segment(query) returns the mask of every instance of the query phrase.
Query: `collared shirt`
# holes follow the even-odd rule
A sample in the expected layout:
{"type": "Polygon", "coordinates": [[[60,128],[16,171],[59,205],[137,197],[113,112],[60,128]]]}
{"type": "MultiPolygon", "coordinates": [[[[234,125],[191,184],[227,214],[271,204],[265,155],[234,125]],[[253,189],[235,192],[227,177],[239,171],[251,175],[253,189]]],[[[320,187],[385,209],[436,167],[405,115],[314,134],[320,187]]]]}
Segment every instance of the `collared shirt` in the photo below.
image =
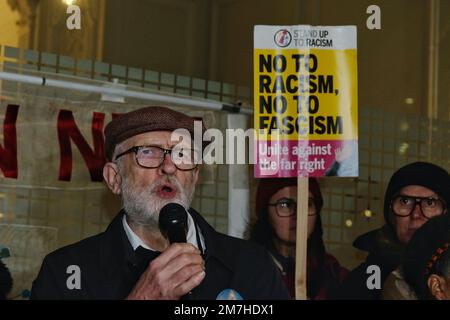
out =
{"type": "MultiPolygon", "coordinates": [[[[196,227],[194,221],[189,212],[187,212],[188,222],[188,231],[186,237],[187,243],[191,243],[193,245],[198,249],[199,248],[197,238],[197,229],[198,231],[202,249],[204,254],[205,248],[205,242],[200,230],[196,227]]],[[[144,248],[149,250],[156,251],[156,250],[148,246],[130,227],[126,219],[126,215],[123,215],[122,224],[129,241],[132,246],[133,250],[136,250],[140,245],[144,248]]]]}

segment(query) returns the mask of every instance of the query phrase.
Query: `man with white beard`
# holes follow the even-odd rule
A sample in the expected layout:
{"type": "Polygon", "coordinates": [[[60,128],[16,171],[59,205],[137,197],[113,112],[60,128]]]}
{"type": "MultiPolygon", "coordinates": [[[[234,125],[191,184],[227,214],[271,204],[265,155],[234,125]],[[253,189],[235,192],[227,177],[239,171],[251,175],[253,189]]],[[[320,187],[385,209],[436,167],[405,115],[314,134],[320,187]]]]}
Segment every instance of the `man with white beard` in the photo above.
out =
{"type": "MultiPolygon", "coordinates": [[[[194,118],[164,107],[148,107],[123,114],[109,123],[105,129],[105,152],[107,160],[103,172],[104,179],[110,190],[121,197],[123,208],[113,220],[105,232],[60,249],[48,255],[44,260],[39,274],[33,285],[31,299],[140,299],[144,300],[165,299],[216,299],[227,295],[247,299],[288,299],[288,295],[277,270],[267,252],[262,248],[249,242],[218,233],[190,206],[194,193],[200,169],[196,161],[201,150],[196,149],[189,136],[194,136],[194,118]],[[166,235],[158,228],[160,210],[168,203],[177,203],[185,209],[187,216],[186,243],[170,243],[166,235]],[[184,129],[185,134],[174,139],[173,130],[184,129]]],[[[205,144],[199,147],[204,150],[205,144]]]]}

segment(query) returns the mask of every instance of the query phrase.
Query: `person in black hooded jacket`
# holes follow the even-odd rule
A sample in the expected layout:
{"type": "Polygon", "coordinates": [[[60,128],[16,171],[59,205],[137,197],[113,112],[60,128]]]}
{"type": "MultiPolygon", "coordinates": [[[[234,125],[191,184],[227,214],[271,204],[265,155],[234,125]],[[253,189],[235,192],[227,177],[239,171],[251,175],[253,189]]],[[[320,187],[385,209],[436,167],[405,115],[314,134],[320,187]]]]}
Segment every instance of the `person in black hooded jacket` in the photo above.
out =
{"type": "Polygon", "coordinates": [[[12,288],[13,281],[10,273],[8,269],[4,263],[0,260],[0,300],[6,300],[7,296],[10,292],[12,288]]]}
{"type": "Polygon", "coordinates": [[[393,271],[401,264],[406,245],[412,237],[416,230],[422,226],[430,218],[447,213],[450,200],[450,176],[446,170],[433,164],[424,162],[415,162],[402,167],[394,173],[390,180],[385,194],[384,205],[384,215],[386,223],[381,228],[362,235],[354,241],[354,247],[369,252],[366,260],[353,270],[349,274],[339,289],[335,299],[343,299],[366,300],[379,299],[382,291],[383,285],[389,275],[393,271]],[[377,273],[379,267],[379,279],[374,279],[377,273]]]}
{"type": "Polygon", "coordinates": [[[406,248],[405,257],[403,264],[403,269],[406,281],[413,289],[418,298],[422,300],[450,300],[450,215],[444,215],[432,219],[419,229],[406,248]]]}

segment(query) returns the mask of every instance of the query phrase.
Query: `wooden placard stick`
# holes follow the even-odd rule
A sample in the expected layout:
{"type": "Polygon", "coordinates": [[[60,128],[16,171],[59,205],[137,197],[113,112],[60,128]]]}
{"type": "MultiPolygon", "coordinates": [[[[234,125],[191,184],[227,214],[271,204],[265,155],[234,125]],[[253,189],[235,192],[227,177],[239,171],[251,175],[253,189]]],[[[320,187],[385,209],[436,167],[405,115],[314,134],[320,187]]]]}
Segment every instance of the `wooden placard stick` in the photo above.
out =
{"type": "Polygon", "coordinates": [[[295,296],[296,300],[307,300],[307,277],[306,273],[307,269],[307,244],[308,222],[308,200],[309,194],[308,177],[298,177],[297,186],[297,211],[296,234],[296,242],[295,287],[295,296]]]}

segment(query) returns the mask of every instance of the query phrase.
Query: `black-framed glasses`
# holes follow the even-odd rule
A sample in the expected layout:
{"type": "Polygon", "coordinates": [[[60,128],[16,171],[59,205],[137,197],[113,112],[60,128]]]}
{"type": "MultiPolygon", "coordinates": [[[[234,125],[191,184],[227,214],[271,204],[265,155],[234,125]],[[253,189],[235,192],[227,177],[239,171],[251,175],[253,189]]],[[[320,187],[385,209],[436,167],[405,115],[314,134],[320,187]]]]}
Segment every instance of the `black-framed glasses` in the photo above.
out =
{"type": "MultiPolygon", "coordinates": [[[[271,206],[275,206],[276,212],[277,215],[281,217],[289,217],[295,215],[297,211],[297,203],[295,200],[288,198],[282,198],[274,203],[270,203],[267,205],[271,206]]],[[[308,216],[313,216],[317,214],[316,208],[313,197],[309,197],[308,200],[308,216]]]]}
{"type": "Polygon", "coordinates": [[[432,197],[419,197],[403,195],[400,194],[394,197],[391,202],[391,207],[394,214],[400,217],[405,217],[410,216],[417,205],[419,205],[421,209],[422,215],[426,218],[431,218],[440,215],[444,213],[446,209],[446,205],[443,199],[432,197]]]}
{"type": "Polygon", "coordinates": [[[182,147],[177,147],[173,149],[165,149],[158,146],[134,146],[116,156],[115,160],[119,159],[122,156],[129,153],[135,153],[135,158],[138,165],[144,168],[157,168],[161,166],[164,161],[166,154],[169,154],[176,168],[183,171],[187,171],[195,169],[198,165],[200,158],[200,153],[193,149],[182,147]]]}

